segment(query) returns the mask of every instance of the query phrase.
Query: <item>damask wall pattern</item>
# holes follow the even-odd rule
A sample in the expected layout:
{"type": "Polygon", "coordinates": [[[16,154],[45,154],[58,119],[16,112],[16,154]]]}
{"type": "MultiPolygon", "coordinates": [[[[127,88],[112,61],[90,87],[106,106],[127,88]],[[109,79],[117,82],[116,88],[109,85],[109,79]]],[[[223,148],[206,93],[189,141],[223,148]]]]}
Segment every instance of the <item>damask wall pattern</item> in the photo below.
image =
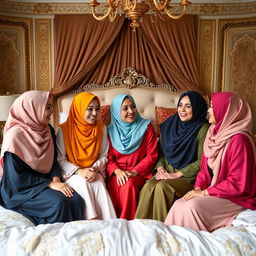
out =
{"type": "Polygon", "coordinates": [[[0,94],[13,93],[18,93],[23,92],[32,88],[32,42],[32,19],[29,18],[11,17],[0,16],[0,64],[1,68],[0,79],[0,94]]]}
{"type": "MultiPolygon", "coordinates": [[[[224,29],[222,34],[223,38],[221,38],[220,43],[221,48],[220,49],[220,60],[219,81],[219,87],[221,91],[229,91],[236,92],[249,102],[253,113],[253,117],[256,117],[256,104],[255,100],[256,90],[256,24],[256,18],[253,20],[238,20],[234,21],[221,20],[224,29]]],[[[256,118],[253,119],[253,130],[256,135],[256,118]]]]}

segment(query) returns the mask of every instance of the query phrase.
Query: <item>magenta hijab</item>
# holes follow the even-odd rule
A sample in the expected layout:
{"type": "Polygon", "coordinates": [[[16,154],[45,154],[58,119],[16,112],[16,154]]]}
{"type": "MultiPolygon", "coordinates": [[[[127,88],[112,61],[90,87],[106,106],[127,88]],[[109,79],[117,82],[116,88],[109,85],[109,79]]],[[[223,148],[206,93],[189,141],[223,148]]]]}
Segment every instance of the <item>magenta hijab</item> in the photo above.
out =
{"type": "Polygon", "coordinates": [[[45,109],[50,93],[41,91],[28,91],[19,96],[15,101],[9,111],[9,115],[4,130],[4,135],[1,152],[0,178],[2,177],[3,169],[3,156],[6,151],[13,153],[19,157],[23,161],[36,171],[44,174],[49,173],[52,167],[54,156],[54,146],[50,128],[48,124],[43,123],[43,118],[45,109]]]}
{"type": "Polygon", "coordinates": [[[206,138],[204,144],[204,153],[208,160],[208,166],[212,169],[214,174],[211,185],[214,185],[216,183],[219,172],[224,156],[227,146],[232,136],[236,134],[241,133],[247,136],[250,140],[252,144],[255,154],[256,152],[254,139],[252,133],[252,113],[249,104],[237,95],[233,93],[227,92],[223,92],[221,93],[212,93],[212,104],[213,112],[216,122],[215,124],[212,124],[208,130],[206,138]]]}

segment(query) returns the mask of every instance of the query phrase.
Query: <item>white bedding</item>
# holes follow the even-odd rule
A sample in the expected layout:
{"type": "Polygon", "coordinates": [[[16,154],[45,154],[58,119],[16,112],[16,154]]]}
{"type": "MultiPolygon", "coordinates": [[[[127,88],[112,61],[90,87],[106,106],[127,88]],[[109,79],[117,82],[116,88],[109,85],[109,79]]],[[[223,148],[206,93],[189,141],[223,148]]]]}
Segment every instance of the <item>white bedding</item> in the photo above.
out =
{"type": "Polygon", "coordinates": [[[78,221],[66,223],[59,223],[34,226],[28,219],[19,214],[0,207],[0,255],[21,256],[25,255],[42,256],[50,255],[59,256],[67,255],[83,256],[99,255],[120,256],[148,255],[157,256],[185,255],[206,256],[226,256],[230,255],[235,256],[241,255],[248,256],[256,256],[256,211],[247,210],[241,213],[233,222],[233,226],[219,229],[212,233],[203,231],[199,232],[176,226],[167,227],[162,222],[150,220],[140,220],[138,219],[131,221],[121,219],[101,221],[92,220],[88,221],[78,221]]]}

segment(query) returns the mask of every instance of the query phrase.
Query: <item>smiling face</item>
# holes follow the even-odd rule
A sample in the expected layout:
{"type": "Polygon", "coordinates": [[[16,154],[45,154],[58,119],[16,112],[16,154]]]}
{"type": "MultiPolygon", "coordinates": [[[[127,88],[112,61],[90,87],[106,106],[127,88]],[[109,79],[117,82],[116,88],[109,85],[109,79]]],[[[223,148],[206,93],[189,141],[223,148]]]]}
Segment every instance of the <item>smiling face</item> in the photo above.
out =
{"type": "Polygon", "coordinates": [[[127,97],[126,97],[123,102],[121,108],[121,117],[122,121],[130,123],[134,122],[137,114],[137,109],[134,103],[127,97]]]}
{"type": "Polygon", "coordinates": [[[44,111],[43,120],[42,122],[45,124],[48,124],[50,122],[51,116],[53,112],[53,101],[52,97],[49,97],[44,111]]]}
{"type": "Polygon", "coordinates": [[[95,97],[89,104],[84,114],[84,120],[90,124],[94,124],[96,121],[97,120],[100,109],[100,106],[98,101],[95,97]]]}
{"type": "Polygon", "coordinates": [[[191,120],[193,116],[192,106],[190,100],[188,96],[184,96],[180,101],[177,109],[179,117],[181,121],[186,122],[191,120]]]}
{"type": "Polygon", "coordinates": [[[208,113],[209,123],[211,124],[215,124],[216,122],[216,120],[214,116],[212,105],[212,100],[211,102],[208,109],[208,113]]]}

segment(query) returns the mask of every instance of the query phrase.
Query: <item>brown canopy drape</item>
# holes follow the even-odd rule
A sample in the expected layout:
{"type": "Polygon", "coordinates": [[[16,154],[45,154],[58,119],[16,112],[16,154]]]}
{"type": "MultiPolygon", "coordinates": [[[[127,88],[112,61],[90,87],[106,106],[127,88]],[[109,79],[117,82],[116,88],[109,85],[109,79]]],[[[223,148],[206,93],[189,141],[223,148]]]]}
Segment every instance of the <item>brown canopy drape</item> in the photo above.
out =
{"type": "Polygon", "coordinates": [[[157,84],[166,83],[172,84],[176,88],[180,90],[201,90],[198,80],[198,76],[196,50],[196,16],[185,16],[177,21],[171,19],[164,21],[159,20],[153,24],[148,14],[144,16],[142,26],[135,32],[131,29],[129,20],[119,17],[112,24],[107,20],[100,22],[96,20],[90,15],[69,15],[65,16],[56,16],[55,24],[56,26],[56,46],[55,77],[55,85],[51,92],[55,95],[59,95],[69,90],[77,89],[85,84],[92,83],[102,84],[108,81],[111,77],[124,71],[125,67],[132,67],[149,78],[157,84]]]}

